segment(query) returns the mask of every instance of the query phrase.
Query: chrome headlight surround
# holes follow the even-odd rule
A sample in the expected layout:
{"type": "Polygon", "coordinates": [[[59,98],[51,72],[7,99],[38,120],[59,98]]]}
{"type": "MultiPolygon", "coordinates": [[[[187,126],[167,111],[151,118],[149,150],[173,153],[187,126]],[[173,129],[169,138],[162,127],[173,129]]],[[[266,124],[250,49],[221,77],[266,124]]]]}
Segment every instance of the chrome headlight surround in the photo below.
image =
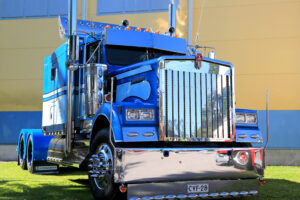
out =
{"type": "Polygon", "coordinates": [[[126,109],[126,120],[129,121],[153,121],[155,120],[154,109],[126,109]]]}
{"type": "Polygon", "coordinates": [[[257,122],[257,114],[255,113],[236,113],[236,123],[241,124],[257,124],[258,120],[257,122]]]}

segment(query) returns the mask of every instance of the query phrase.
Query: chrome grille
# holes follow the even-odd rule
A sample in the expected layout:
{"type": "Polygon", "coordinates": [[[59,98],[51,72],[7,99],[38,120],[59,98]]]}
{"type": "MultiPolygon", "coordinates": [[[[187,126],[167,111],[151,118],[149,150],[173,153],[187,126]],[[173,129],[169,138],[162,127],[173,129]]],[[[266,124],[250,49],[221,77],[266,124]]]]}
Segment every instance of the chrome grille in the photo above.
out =
{"type": "Polygon", "coordinates": [[[232,69],[228,66],[218,65],[213,63],[203,62],[200,69],[195,69],[195,64],[193,60],[166,60],[160,65],[159,72],[159,87],[158,91],[159,97],[160,136],[160,140],[183,141],[223,141],[231,138],[233,124],[232,120],[233,112],[232,73],[232,69]]]}

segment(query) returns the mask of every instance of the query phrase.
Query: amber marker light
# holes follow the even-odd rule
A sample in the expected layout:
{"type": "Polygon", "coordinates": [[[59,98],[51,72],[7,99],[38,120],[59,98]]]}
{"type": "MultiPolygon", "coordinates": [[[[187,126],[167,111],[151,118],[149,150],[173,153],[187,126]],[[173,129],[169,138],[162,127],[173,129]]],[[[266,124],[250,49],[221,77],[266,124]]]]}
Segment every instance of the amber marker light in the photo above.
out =
{"type": "Polygon", "coordinates": [[[110,25],[105,25],[107,26],[104,28],[109,29],[111,28],[110,25]]]}
{"type": "Polygon", "coordinates": [[[129,27],[124,28],[127,30],[131,30],[131,28],[129,27]]]}
{"type": "Polygon", "coordinates": [[[150,29],[146,29],[145,32],[150,32],[150,29]]]}
{"type": "Polygon", "coordinates": [[[136,31],[141,31],[141,28],[137,28],[136,31]]]}
{"type": "Polygon", "coordinates": [[[154,33],[159,34],[160,34],[160,31],[158,30],[154,33]]]}
{"type": "Polygon", "coordinates": [[[264,186],[262,185],[266,184],[266,180],[262,179],[260,180],[259,181],[260,186],[264,186]]]}
{"type": "Polygon", "coordinates": [[[127,186],[123,185],[122,184],[119,188],[119,189],[121,193],[125,193],[127,190],[127,186]]]}
{"type": "Polygon", "coordinates": [[[174,34],[173,37],[178,37],[178,35],[176,34],[174,34]]]}

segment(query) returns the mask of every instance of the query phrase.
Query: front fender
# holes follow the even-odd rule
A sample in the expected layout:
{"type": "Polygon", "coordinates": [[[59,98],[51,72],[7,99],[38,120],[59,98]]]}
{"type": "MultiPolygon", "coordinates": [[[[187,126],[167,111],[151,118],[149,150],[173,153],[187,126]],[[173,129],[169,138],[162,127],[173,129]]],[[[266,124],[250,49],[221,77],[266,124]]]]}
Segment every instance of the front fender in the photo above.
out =
{"type": "MultiPolygon", "coordinates": [[[[110,121],[110,104],[108,103],[104,103],[97,111],[93,120],[92,127],[92,134],[90,138],[91,139],[94,137],[97,131],[96,129],[95,131],[96,123],[100,123],[100,121],[98,119],[101,117],[105,117],[109,123],[110,125],[110,122],[112,125],[112,130],[115,142],[119,142],[123,141],[121,124],[118,114],[119,105],[113,105],[112,114],[112,122],[111,122],[110,121]]],[[[92,142],[91,140],[90,142],[92,142]]]]}

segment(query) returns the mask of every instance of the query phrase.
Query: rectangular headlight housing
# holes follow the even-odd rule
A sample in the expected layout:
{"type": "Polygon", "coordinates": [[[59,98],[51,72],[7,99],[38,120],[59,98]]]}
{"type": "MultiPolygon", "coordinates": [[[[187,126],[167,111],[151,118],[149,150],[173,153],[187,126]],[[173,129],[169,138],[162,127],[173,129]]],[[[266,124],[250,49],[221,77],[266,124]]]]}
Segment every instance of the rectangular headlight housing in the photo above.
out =
{"type": "Polygon", "coordinates": [[[126,120],[129,121],[153,121],[154,119],[154,109],[126,109],[126,120]]]}
{"type": "Polygon", "coordinates": [[[251,113],[236,113],[236,123],[249,124],[257,124],[257,114],[251,113]]]}

